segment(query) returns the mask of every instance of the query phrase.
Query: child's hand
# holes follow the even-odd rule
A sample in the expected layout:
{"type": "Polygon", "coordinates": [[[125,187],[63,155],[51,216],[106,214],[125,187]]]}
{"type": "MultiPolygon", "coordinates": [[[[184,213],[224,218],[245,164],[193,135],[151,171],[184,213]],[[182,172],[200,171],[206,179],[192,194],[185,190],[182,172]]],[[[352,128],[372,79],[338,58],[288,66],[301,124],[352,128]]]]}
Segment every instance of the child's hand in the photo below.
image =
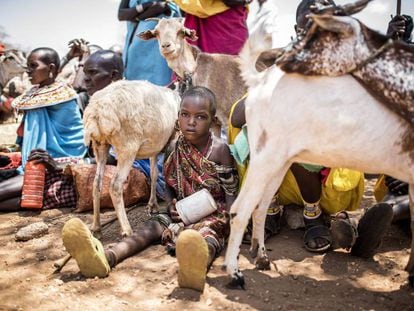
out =
{"type": "Polygon", "coordinates": [[[178,213],[175,206],[177,201],[178,200],[174,199],[168,204],[168,210],[171,218],[174,223],[181,222],[182,222],[181,218],[178,213]]]}

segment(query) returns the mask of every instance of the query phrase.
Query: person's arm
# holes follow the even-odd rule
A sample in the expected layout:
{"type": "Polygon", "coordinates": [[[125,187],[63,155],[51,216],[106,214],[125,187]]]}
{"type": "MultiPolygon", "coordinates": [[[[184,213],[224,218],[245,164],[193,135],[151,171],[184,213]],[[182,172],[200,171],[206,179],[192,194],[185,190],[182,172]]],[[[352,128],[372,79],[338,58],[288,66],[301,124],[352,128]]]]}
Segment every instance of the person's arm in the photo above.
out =
{"type": "Polygon", "coordinates": [[[215,145],[209,159],[217,164],[217,170],[219,178],[221,182],[222,187],[225,192],[226,206],[226,210],[230,211],[231,206],[235,200],[237,196],[238,187],[239,179],[234,160],[230,152],[228,145],[221,141],[217,138],[214,138],[215,142],[214,141],[215,145]]]}
{"type": "Polygon", "coordinates": [[[232,126],[237,128],[241,128],[246,124],[245,111],[245,102],[246,98],[245,98],[241,100],[237,103],[237,104],[233,111],[231,118],[231,124],[232,126]]]}
{"type": "Polygon", "coordinates": [[[60,60],[60,66],[59,71],[61,72],[65,65],[71,60],[76,57],[77,57],[81,60],[84,56],[85,55],[89,55],[89,48],[88,46],[89,42],[84,39],[80,38],[82,39],[72,39],[68,44],[69,50],[65,56],[60,60]]]}
{"type": "Polygon", "coordinates": [[[175,207],[177,201],[174,189],[173,189],[168,185],[166,183],[165,200],[167,203],[167,207],[169,214],[171,218],[174,223],[182,222],[182,221],[176,209],[176,205],[175,207]]]}
{"type": "Polygon", "coordinates": [[[166,2],[162,1],[163,2],[157,2],[153,1],[140,4],[133,8],[129,8],[129,0],[121,0],[118,12],[118,21],[132,21],[136,22],[138,20],[144,20],[148,18],[157,16],[160,14],[164,13],[168,14],[170,10],[166,2]]]}

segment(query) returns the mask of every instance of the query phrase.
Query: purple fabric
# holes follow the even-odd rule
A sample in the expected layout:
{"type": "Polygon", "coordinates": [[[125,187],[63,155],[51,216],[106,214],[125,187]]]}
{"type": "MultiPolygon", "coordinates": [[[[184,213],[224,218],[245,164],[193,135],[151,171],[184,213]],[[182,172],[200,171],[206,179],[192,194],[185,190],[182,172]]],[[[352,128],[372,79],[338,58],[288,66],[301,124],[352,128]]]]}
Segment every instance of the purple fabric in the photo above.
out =
{"type": "Polygon", "coordinates": [[[243,6],[238,6],[229,9],[221,13],[205,18],[200,18],[186,13],[185,23],[185,27],[196,30],[198,41],[189,41],[189,43],[198,46],[203,52],[212,53],[220,53],[224,54],[237,55],[241,49],[248,36],[248,31],[246,23],[247,13],[247,9],[243,6]]]}

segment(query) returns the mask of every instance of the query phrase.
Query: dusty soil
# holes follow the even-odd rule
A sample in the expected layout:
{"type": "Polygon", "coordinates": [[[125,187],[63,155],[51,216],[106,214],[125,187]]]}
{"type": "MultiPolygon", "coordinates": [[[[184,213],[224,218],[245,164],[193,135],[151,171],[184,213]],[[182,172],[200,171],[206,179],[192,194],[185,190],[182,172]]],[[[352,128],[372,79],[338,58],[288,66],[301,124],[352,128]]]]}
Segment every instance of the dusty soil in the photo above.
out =
{"type": "MultiPolygon", "coordinates": [[[[66,209],[60,210],[55,209],[38,212],[24,211],[16,213],[0,214],[0,310],[212,310],[410,310],[414,310],[414,291],[407,285],[407,275],[403,268],[408,260],[410,237],[396,225],[389,230],[377,255],[368,260],[353,257],[344,250],[335,250],[322,255],[307,252],[302,246],[303,231],[283,228],[281,232],[267,241],[271,263],[271,271],[256,271],[248,253],[248,246],[243,244],[240,259],[241,269],[245,275],[247,284],[246,290],[231,290],[226,288],[227,276],[221,269],[223,254],[215,262],[208,275],[207,284],[203,295],[191,290],[178,288],[176,278],[177,264],[175,259],[166,254],[162,246],[154,245],[143,252],[122,262],[104,279],[86,279],[79,274],[76,264],[72,259],[60,273],[53,274],[53,262],[65,256],[65,250],[60,237],[61,228],[68,219],[75,216],[91,224],[92,214],[75,214],[66,209]],[[49,227],[49,233],[43,237],[24,242],[15,242],[15,234],[19,228],[38,221],[45,221],[49,227]]],[[[119,224],[115,221],[105,227],[103,241],[105,245],[116,242],[119,237],[119,224]]],[[[138,206],[128,213],[130,221],[134,227],[146,218],[144,206],[138,206]]],[[[369,180],[363,207],[372,205],[372,187],[374,180],[369,180]]],[[[103,211],[103,221],[113,219],[114,211],[103,211]]],[[[0,143],[11,142],[0,126],[0,143]]]]}

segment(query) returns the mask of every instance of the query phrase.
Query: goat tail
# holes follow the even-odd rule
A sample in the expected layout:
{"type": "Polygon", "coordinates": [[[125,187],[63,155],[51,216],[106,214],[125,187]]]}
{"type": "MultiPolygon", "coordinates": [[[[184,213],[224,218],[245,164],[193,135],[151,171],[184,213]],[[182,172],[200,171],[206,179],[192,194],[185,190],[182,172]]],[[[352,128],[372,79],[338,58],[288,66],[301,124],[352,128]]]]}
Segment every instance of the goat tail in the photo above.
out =
{"type": "Polygon", "coordinates": [[[257,71],[256,67],[256,63],[261,53],[272,48],[272,33],[275,32],[275,22],[277,11],[271,7],[265,7],[266,3],[264,4],[256,16],[255,22],[248,39],[244,45],[239,55],[239,66],[242,77],[248,87],[251,87],[258,84],[262,78],[263,74],[257,71]]]}
{"type": "Polygon", "coordinates": [[[100,127],[95,116],[91,114],[86,114],[87,110],[86,109],[85,114],[83,119],[84,127],[84,145],[89,146],[93,139],[94,140],[95,140],[101,136],[100,129],[99,131],[100,127]]]}

